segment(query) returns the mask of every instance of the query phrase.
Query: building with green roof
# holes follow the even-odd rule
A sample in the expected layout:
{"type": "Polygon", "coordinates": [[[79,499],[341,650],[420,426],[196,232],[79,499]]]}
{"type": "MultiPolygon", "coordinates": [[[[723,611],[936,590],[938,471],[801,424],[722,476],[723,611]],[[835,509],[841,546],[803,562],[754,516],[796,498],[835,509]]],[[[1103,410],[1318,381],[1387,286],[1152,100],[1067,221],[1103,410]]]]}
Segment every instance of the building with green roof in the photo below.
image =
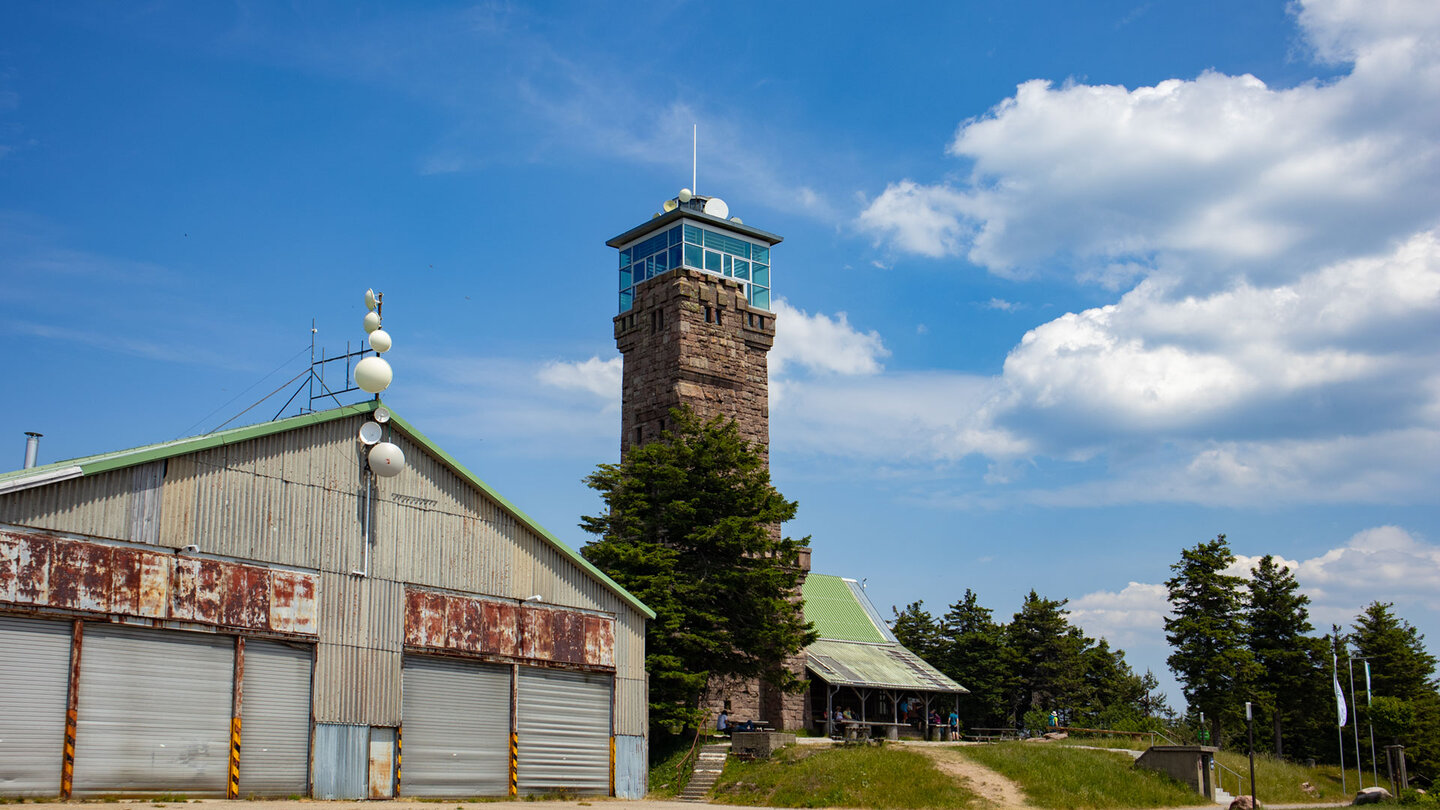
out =
{"type": "Polygon", "coordinates": [[[806,664],[811,680],[809,704],[814,727],[834,729],[828,721],[838,707],[849,709],[857,720],[904,724],[900,706],[914,702],[925,726],[932,708],[946,715],[954,701],[969,691],[900,644],[868,597],[862,584],[854,579],[811,573],[802,587],[806,613],[820,637],[805,649],[806,664]]]}

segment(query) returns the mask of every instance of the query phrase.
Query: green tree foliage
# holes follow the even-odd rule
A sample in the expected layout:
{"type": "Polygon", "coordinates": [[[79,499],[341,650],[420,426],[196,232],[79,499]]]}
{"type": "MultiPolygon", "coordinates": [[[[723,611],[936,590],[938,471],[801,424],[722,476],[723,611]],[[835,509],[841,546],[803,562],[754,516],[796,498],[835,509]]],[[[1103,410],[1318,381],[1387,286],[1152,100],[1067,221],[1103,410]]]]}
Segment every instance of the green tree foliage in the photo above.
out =
{"type": "Polygon", "coordinates": [[[1257,747],[1279,755],[1300,758],[1322,754],[1316,745],[1328,729],[1323,720],[1327,716],[1314,710],[1331,700],[1330,684],[1319,674],[1328,668],[1327,644],[1324,639],[1311,636],[1313,629],[1308,616],[1308,597],[1299,592],[1298,583],[1290,571],[1268,554],[1251,571],[1246,612],[1249,648],[1258,667],[1253,694],[1260,713],[1255,724],[1263,729],[1262,722],[1268,718],[1271,733],[1268,747],[1263,732],[1257,735],[1257,747]],[[1291,730],[1289,747],[1285,745],[1286,729],[1291,730]]]}
{"type": "Polygon", "coordinates": [[[1029,727],[1038,730],[1045,725],[1051,711],[1058,711],[1067,722],[1095,727],[1140,730],[1156,725],[1155,717],[1168,712],[1153,675],[1137,676],[1124,660],[1124,652],[1086,637],[1069,622],[1064,600],[1048,600],[1031,591],[1009,624],[997,624],[973,591],[967,590],[938,623],[919,601],[894,611],[893,631],[899,641],[971,692],[960,700],[959,714],[966,728],[1029,727]]]}
{"type": "Polygon", "coordinates": [[[1032,589],[1006,629],[1007,642],[1013,651],[1016,664],[1015,685],[1011,698],[1013,713],[1020,718],[1029,710],[1069,709],[1087,703],[1085,691],[1086,647],[1088,641],[1078,629],[1069,624],[1064,600],[1044,599],[1032,589]]]}
{"type": "Polygon", "coordinates": [[[1247,631],[1244,610],[1243,579],[1223,573],[1235,560],[1223,534],[1213,540],[1182,551],[1181,560],[1171,566],[1174,576],[1166,581],[1173,618],[1165,618],[1166,637],[1173,651],[1166,661],[1180,682],[1190,708],[1208,715],[1213,743],[1223,746],[1225,730],[1239,728],[1243,722],[1243,703],[1257,672],[1254,657],[1246,645],[1247,631]]]}
{"type": "Polygon", "coordinates": [[[704,422],[687,408],[671,413],[673,428],[656,441],[631,449],[620,465],[600,465],[585,482],[600,493],[608,510],[603,515],[582,517],[581,527],[599,538],[582,549],[585,557],[656,612],[646,632],[651,724],[668,729],[700,722],[699,698],[710,677],[760,677],[783,688],[797,689],[801,683],[779,665],[816,638],[794,596],[799,580],[798,555],[809,539],[779,538],[774,529],[794,516],[797,506],[773,489],[765,460],[740,437],[733,421],[717,418],[704,422]]]}
{"type": "MultiPolygon", "coordinates": [[[[1350,639],[1360,656],[1369,660],[1373,696],[1397,698],[1410,704],[1412,719],[1409,731],[1398,736],[1414,763],[1414,770],[1432,777],[1440,773],[1440,701],[1435,674],[1436,658],[1424,648],[1424,635],[1406,621],[1394,615],[1391,603],[1372,602],[1356,617],[1350,639]]],[[[1357,660],[1355,664],[1358,673],[1364,664],[1357,660]]]]}
{"type": "Polygon", "coordinates": [[[942,635],[948,645],[931,662],[970,691],[970,695],[961,700],[959,714],[966,727],[1003,727],[1011,724],[1009,696],[1015,688],[1015,673],[1017,669],[1014,650],[1008,645],[1004,626],[993,621],[991,610],[980,605],[976,594],[968,588],[961,599],[952,604],[942,619],[942,635]]]}
{"type": "Polygon", "coordinates": [[[1367,717],[1373,726],[1377,738],[1385,744],[1403,744],[1402,740],[1408,738],[1414,730],[1415,718],[1414,706],[1410,701],[1399,698],[1384,696],[1375,696],[1367,709],[1367,717]]]}

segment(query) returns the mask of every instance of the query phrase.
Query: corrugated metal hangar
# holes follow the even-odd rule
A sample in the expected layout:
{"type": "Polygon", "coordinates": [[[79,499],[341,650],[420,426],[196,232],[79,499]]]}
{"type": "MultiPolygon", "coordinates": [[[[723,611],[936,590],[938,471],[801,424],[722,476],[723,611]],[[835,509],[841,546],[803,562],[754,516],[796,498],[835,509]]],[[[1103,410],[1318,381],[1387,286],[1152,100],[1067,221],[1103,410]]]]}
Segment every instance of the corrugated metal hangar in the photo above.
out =
{"type": "Polygon", "coordinates": [[[0,474],[0,796],[80,796],[175,793],[196,797],[312,795],[317,798],[451,797],[562,792],[640,797],[646,790],[647,691],[644,668],[644,623],[653,613],[397,416],[385,423],[386,438],[404,451],[406,470],[385,479],[368,474],[359,431],[380,405],[375,401],[195,438],[0,474]]]}

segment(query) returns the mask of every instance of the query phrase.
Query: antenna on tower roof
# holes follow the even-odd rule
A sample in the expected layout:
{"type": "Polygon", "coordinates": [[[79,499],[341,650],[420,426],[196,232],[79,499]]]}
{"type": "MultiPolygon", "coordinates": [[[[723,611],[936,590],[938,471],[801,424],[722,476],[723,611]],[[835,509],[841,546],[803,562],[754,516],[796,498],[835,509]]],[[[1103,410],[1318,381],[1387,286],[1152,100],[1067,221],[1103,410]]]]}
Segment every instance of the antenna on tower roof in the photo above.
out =
{"type": "Polygon", "coordinates": [[[697,177],[698,169],[698,124],[692,123],[692,182],[691,187],[692,193],[698,193],[697,177]]]}

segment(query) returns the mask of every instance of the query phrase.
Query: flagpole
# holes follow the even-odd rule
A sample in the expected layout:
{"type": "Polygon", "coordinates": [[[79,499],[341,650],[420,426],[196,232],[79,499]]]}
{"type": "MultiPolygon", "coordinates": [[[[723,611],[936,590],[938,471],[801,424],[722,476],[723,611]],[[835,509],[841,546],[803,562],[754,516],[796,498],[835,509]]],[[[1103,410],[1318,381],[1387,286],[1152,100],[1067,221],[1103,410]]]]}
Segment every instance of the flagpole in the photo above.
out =
{"type": "Polygon", "coordinates": [[[1354,658],[1349,653],[1347,644],[1347,663],[1349,671],[1352,724],[1352,735],[1354,739],[1355,753],[1355,761],[1357,768],[1357,776],[1359,787],[1363,790],[1363,764],[1361,760],[1358,732],[1358,705],[1355,698],[1353,663],[1354,658]]]}
{"type": "Polygon", "coordinates": [[[1371,689],[1370,662],[1367,657],[1364,661],[1364,668],[1367,698],[1367,723],[1372,754],[1372,775],[1374,784],[1378,786],[1378,770],[1373,733],[1373,713],[1369,711],[1373,706],[1373,695],[1371,689]]]}
{"type": "Polygon", "coordinates": [[[1337,735],[1342,781],[1342,793],[1349,796],[1346,772],[1344,762],[1343,729],[1345,721],[1345,710],[1343,693],[1338,681],[1338,657],[1332,649],[1332,681],[1338,709],[1337,735]]]}

